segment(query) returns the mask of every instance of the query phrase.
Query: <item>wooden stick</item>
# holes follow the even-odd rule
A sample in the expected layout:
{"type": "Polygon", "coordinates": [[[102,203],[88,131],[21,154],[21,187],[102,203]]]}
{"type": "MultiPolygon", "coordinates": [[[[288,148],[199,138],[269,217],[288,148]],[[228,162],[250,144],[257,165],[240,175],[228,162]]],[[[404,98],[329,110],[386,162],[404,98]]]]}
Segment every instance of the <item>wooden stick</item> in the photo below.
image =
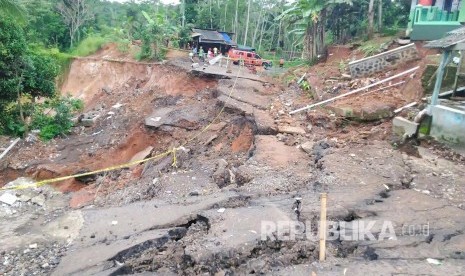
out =
{"type": "Polygon", "coordinates": [[[20,140],[20,138],[17,138],[14,142],[13,140],[13,144],[12,142],[11,144],[0,156],[0,160],[16,145],[20,140]]]}
{"type": "Polygon", "coordinates": [[[324,101],[309,105],[306,107],[295,110],[289,113],[291,115],[299,112],[304,111],[317,106],[322,105],[347,96],[363,91],[367,89],[378,85],[389,81],[391,80],[402,76],[413,72],[419,69],[419,66],[418,66],[398,74],[385,79],[369,85],[344,94],[340,95],[336,97],[325,100],[324,101]]]}
{"type": "Polygon", "coordinates": [[[322,194],[321,195],[321,204],[320,225],[320,246],[319,257],[319,261],[323,261],[325,260],[326,242],[326,219],[327,211],[326,209],[327,195],[328,194],[324,193],[322,194]]]}

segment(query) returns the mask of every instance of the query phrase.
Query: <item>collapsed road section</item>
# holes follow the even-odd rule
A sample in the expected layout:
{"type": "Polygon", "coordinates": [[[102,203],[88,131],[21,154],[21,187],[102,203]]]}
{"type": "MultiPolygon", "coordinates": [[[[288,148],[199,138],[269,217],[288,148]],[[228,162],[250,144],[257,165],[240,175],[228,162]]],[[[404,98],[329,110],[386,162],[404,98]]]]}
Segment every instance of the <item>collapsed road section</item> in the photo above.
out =
{"type": "MultiPolygon", "coordinates": [[[[6,275],[39,274],[55,275],[196,274],[223,275],[271,274],[279,275],[381,275],[426,273],[433,275],[463,275],[465,252],[465,226],[463,174],[465,170],[463,159],[447,157],[453,152],[430,141],[424,146],[393,147],[389,140],[390,122],[383,117],[362,122],[339,115],[329,108],[306,111],[291,117],[288,112],[301,107],[303,95],[265,76],[254,75],[259,81],[247,78],[214,78],[208,73],[197,76],[174,64],[144,64],[117,62],[95,59],[75,59],[61,91],[84,99],[86,106],[83,115],[70,136],[47,143],[20,141],[3,163],[11,172],[6,188],[35,182],[27,176],[38,180],[88,172],[153,157],[172,149],[177,153],[145,162],[31,189],[2,191],[0,211],[0,272],[6,275]],[[327,217],[336,231],[326,237],[326,262],[318,262],[320,254],[318,227],[321,193],[327,194],[327,217]],[[370,231],[360,233],[361,225],[370,231]],[[293,228],[294,222],[305,228],[293,228]]],[[[367,80],[348,80],[349,89],[364,88],[367,80]]]]}

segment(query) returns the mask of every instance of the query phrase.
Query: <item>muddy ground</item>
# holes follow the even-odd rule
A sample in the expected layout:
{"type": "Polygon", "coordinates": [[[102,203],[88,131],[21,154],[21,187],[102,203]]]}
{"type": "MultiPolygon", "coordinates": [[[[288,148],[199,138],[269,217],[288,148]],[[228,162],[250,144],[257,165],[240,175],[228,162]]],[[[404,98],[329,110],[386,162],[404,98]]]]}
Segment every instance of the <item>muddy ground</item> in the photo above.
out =
{"type": "MultiPolygon", "coordinates": [[[[0,205],[0,275],[198,275],[237,275],[260,274],[285,275],[465,275],[465,158],[447,147],[426,139],[400,146],[392,139],[391,118],[363,121],[345,118],[335,113],[333,108],[321,108],[291,117],[288,112],[314,101],[292,84],[285,86],[263,73],[251,76],[246,70],[237,80],[234,75],[223,78],[210,74],[191,74],[186,59],[178,56],[166,64],[140,64],[133,62],[114,61],[114,49],[110,47],[90,58],[75,60],[61,91],[83,99],[86,104],[85,112],[98,116],[92,126],[77,125],[70,136],[45,143],[33,139],[21,142],[2,164],[2,184],[13,185],[98,169],[152,156],[177,148],[175,165],[173,155],[86,178],[72,179],[37,188],[2,192],[16,197],[16,203],[0,205]],[[318,262],[319,246],[315,225],[319,218],[321,193],[328,193],[328,218],[344,236],[331,236],[327,244],[327,261],[318,262]],[[266,230],[263,226],[298,220],[306,223],[304,232],[266,230]],[[372,238],[358,235],[362,226],[371,223],[372,238]],[[294,210],[296,198],[303,198],[299,217],[294,210]]],[[[417,97],[419,87],[411,84],[373,96],[378,101],[387,101],[396,108],[417,97]]],[[[325,80],[340,74],[337,69],[340,58],[350,58],[350,51],[344,51],[318,67],[332,76],[321,76],[315,86],[325,85],[325,80]]],[[[367,79],[357,83],[343,82],[338,90],[345,91],[346,86],[360,87],[367,79]]],[[[327,82],[322,97],[334,95],[332,82],[327,82]]],[[[351,98],[334,104],[364,104],[358,98],[351,98]]],[[[208,68],[209,72],[221,71],[208,68]]]]}

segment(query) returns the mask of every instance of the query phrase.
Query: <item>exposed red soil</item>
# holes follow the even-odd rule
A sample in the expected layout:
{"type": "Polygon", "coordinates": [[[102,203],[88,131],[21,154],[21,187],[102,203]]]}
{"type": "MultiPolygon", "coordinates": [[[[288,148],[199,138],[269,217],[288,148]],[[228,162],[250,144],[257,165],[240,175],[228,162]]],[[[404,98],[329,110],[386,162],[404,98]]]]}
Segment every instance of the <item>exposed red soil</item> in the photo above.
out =
{"type": "Polygon", "coordinates": [[[235,138],[231,145],[231,150],[236,153],[239,152],[247,152],[250,148],[253,142],[254,136],[253,130],[252,129],[249,125],[245,125],[244,127],[237,138],[235,138]]]}

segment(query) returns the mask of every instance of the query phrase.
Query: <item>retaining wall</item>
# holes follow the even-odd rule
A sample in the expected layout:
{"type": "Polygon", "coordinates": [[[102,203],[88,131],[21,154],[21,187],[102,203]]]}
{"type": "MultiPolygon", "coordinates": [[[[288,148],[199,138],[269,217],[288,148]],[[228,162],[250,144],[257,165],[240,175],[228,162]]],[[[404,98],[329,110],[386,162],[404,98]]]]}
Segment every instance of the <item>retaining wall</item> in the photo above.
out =
{"type": "Polygon", "coordinates": [[[372,74],[395,66],[408,61],[418,59],[419,57],[415,44],[411,43],[411,44],[396,48],[386,52],[376,55],[362,59],[354,61],[349,63],[349,67],[352,78],[367,76],[372,74]]]}
{"type": "Polygon", "coordinates": [[[465,112],[460,110],[451,108],[446,106],[437,105],[432,107],[432,123],[431,128],[430,135],[439,140],[461,145],[459,146],[465,146],[465,112]]]}

